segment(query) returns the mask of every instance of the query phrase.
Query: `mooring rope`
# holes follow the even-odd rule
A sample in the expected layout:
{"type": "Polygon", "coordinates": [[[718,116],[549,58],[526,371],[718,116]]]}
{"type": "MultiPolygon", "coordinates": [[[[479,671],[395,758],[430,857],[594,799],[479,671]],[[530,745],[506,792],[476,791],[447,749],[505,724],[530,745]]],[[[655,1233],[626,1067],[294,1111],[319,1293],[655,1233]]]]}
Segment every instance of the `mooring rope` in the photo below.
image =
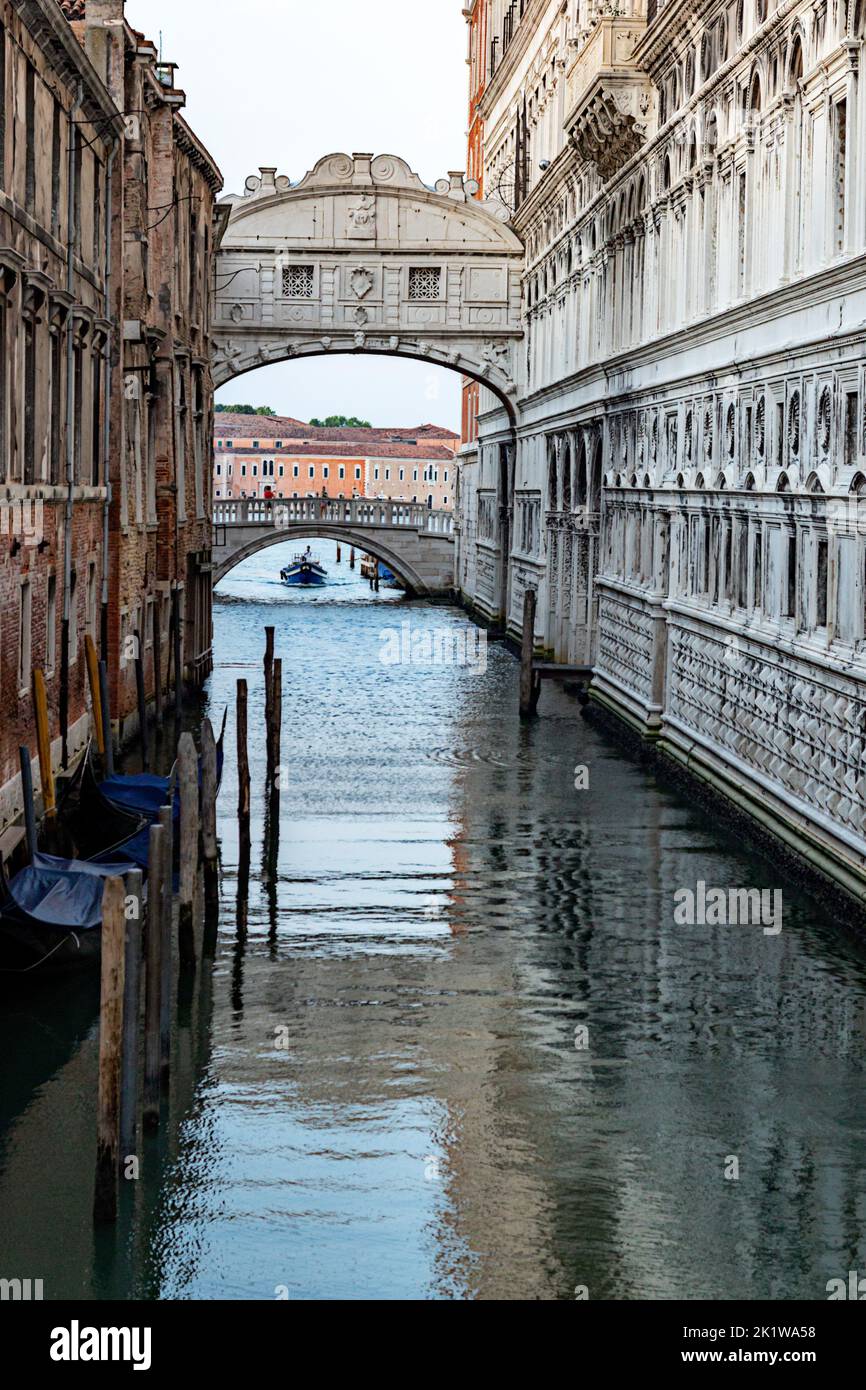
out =
{"type": "Polygon", "coordinates": [[[28,973],[42,965],[58,950],[67,943],[70,937],[75,941],[77,949],[81,950],[81,943],[79,938],[74,932],[70,932],[67,938],[57,943],[57,945],[30,966],[17,969],[8,968],[0,968],[0,973],[22,974],[28,973]]]}

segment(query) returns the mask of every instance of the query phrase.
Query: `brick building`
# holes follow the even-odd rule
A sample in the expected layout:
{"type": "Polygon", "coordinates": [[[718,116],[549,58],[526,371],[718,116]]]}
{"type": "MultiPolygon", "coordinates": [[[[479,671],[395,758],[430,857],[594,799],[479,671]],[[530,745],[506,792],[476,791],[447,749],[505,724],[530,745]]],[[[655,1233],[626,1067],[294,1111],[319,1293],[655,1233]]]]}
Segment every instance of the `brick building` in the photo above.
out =
{"type": "Polygon", "coordinates": [[[187,678],[202,679],[210,662],[210,523],[206,452],[211,430],[212,393],[208,364],[210,268],[221,224],[213,203],[222,182],[218,170],[180,115],[184,97],[154,47],[125,22],[122,0],[0,0],[0,703],[0,831],[21,812],[18,746],[27,742],[35,755],[32,670],[45,672],[54,767],[73,763],[91,733],[84,637],[91,635],[109,666],[113,711],[127,734],[136,723],[132,634],[142,632],[148,697],[153,700],[156,664],[167,680],[170,614],[176,613],[187,678]]]}
{"type": "Polygon", "coordinates": [[[112,268],[107,256],[105,233],[112,164],[123,131],[122,118],[54,0],[0,0],[0,425],[0,794],[0,829],[20,810],[19,744],[28,744],[35,758],[31,669],[38,666],[45,674],[54,760],[71,760],[87,740],[89,725],[83,644],[86,631],[98,639],[107,495],[105,440],[108,358],[113,346],[108,306],[112,268]]]}
{"type": "Polygon", "coordinates": [[[212,414],[212,388],[209,365],[210,303],[209,272],[220,229],[214,222],[215,198],[222,185],[219,169],[180,114],[186,98],[175,82],[175,64],[160,61],[155,44],[123,22],[124,0],[77,0],[68,6],[76,33],[97,63],[114,100],[126,113],[122,163],[117,169],[114,231],[122,258],[114,285],[113,316],[122,327],[117,349],[118,389],[113,392],[111,430],[112,485],[109,584],[105,595],[104,640],[111,675],[112,709],[124,736],[137,728],[135,669],[136,633],[141,637],[147,700],[154,700],[157,681],[165,688],[173,662],[175,627],[179,636],[181,665],[187,682],[198,685],[211,670],[210,490],[207,473],[212,414]]]}
{"type": "Polygon", "coordinates": [[[332,497],[369,496],[426,503],[437,509],[453,505],[455,476],[454,454],[460,440],[454,432],[429,424],[407,429],[335,428],[311,426],[287,417],[252,416],[218,413],[214,422],[214,495],[218,498],[262,497],[267,490],[277,497],[300,498],[328,493],[332,497]]]}

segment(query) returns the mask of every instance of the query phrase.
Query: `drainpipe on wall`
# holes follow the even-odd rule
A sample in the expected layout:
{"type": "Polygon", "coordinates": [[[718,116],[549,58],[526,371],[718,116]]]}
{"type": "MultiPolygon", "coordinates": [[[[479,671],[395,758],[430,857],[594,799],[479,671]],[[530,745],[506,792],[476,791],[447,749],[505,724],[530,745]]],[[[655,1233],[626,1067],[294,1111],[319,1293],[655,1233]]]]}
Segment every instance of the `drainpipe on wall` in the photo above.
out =
{"type": "MultiPolygon", "coordinates": [[[[110,423],[112,376],[112,353],[114,345],[114,334],[110,327],[107,341],[104,380],[103,421],[103,461],[105,492],[103,508],[103,542],[100,643],[102,658],[108,669],[109,659],[108,609],[109,605],[109,563],[110,511],[112,500],[112,488],[110,468],[110,423]]],[[[105,317],[110,324],[114,323],[110,300],[112,281],[112,256],[113,242],[112,229],[113,199],[112,188],[113,168],[120,140],[116,136],[107,161],[106,182],[106,267],[104,279],[105,317]]]]}
{"type": "MultiPolygon", "coordinates": [[[[73,405],[81,403],[74,402],[74,358],[73,325],[69,324],[67,332],[66,470],[67,493],[65,511],[64,550],[64,583],[61,637],[60,720],[62,751],[61,755],[62,767],[66,770],[68,763],[70,616],[71,608],[72,538],[75,476],[73,405]]],[[[74,260],[77,237],[75,186],[75,172],[78,140],[76,118],[83,105],[83,84],[79,82],[74,101],[69,113],[69,140],[67,197],[68,205],[67,228],[67,290],[72,296],[74,283],[74,260]]]]}

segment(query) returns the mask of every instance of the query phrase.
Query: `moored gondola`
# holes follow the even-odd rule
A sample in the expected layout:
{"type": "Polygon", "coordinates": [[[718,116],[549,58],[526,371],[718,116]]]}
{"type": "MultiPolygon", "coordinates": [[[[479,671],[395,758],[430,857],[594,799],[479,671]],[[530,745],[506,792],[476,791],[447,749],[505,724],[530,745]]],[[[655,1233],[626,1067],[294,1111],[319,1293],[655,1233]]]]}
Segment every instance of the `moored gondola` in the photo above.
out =
{"type": "Polygon", "coordinates": [[[138,866],[117,854],[106,860],[67,859],[38,851],[29,750],[21,748],[20,757],[25,823],[29,863],[10,877],[0,861],[0,968],[4,973],[64,969],[99,959],[103,888],[106,878],[122,875],[138,866]]]}
{"type": "Polygon", "coordinates": [[[106,878],[122,875],[136,867],[132,862],[97,862],[65,859],[39,853],[33,856],[30,864],[8,880],[0,868],[0,970],[28,973],[37,969],[53,971],[93,963],[99,959],[103,891],[106,878]]]}
{"type": "MultiPolygon", "coordinates": [[[[147,773],[133,774],[114,774],[98,779],[89,749],[77,792],[77,806],[73,809],[75,842],[82,856],[113,860],[119,858],[131,861],[146,871],[149,827],[157,821],[162,808],[171,803],[174,821],[180,820],[179,799],[173,795],[174,771],[168,776],[147,773]]],[[[224,762],[224,740],[227,714],[226,710],[216,748],[218,791],[220,786],[224,762]]]]}

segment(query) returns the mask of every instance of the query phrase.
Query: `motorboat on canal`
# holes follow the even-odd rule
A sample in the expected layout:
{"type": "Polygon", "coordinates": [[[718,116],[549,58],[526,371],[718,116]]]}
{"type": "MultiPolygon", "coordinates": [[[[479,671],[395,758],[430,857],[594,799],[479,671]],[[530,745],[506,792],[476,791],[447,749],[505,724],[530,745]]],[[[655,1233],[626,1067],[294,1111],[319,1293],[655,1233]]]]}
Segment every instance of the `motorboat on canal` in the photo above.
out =
{"type": "Polygon", "coordinates": [[[294,557],[291,563],[280,571],[281,579],[286,585],[292,586],[303,585],[324,585],[327,581],[327,572],[323,567],[318,557],[314,555],[308,545],[306,551],[294,557]]]}

